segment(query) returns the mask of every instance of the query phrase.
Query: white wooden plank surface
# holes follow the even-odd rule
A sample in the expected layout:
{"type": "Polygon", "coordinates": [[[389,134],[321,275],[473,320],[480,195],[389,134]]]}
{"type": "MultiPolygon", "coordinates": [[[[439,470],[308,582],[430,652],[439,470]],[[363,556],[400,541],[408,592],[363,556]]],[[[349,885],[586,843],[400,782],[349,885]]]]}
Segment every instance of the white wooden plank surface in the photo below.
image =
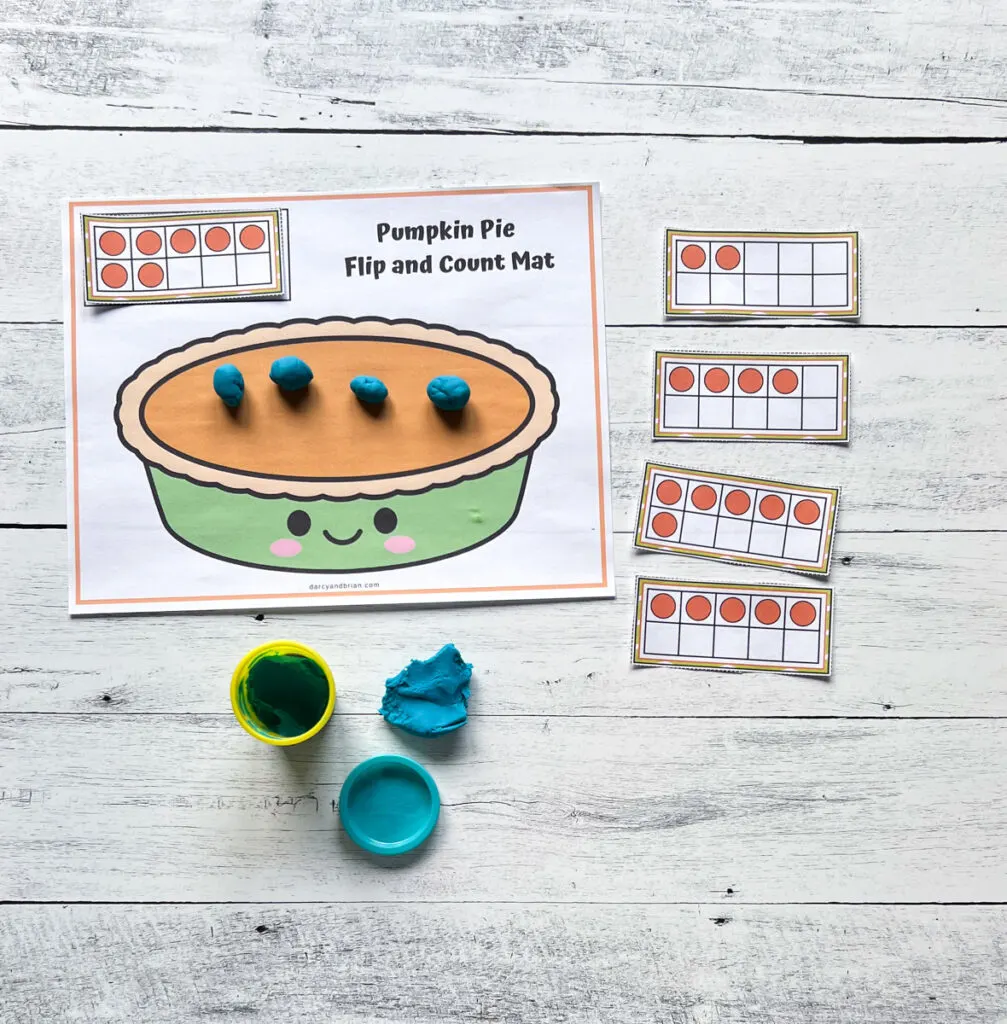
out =
{"type": "Polygon", "coordinates": [[[207,1019],[229,1024],[266,1019],[276,1024],[390,1022],[397,1024],[435,1024],[603,1021],[607,1024],[948,1024],[1000,1024],[1003,1020],[1006,911],[989,907],[782,907],[706,902],[696,907],[491,905],[146,906],[130,908],[93,906],[4,908],[0,954],[8,979],[6,1009],[19,1024],[140,1020],[147,1024],[172,1024],[207,1019]]]}
{"type": "MultiPolygon", "coordinates": [[[[1000,453],[1007,361],[1007,331],[1000,329],[927,329],[718,327],[684,329],[614,328],[607,330],[615,529],[633,529],[644,462],[649,459],[842,487],[840,531],[883,530],[1000,529],[1007,490],[1000,453]],[[852,353],[852,442],[849,446],[662,442],[651,441],[653,351],[676,346],[731,351],[844,351],[852,353]]],[[[0,523],[65,524],[62,331],[58,325],[0,327],[0,441],[0,467],[5,483],[0,492],[0,523]]]]}
{"type": "MultiPolygon", "coordinates": [[[[334,719],[316,742],[287,750],[265,749],[225,716],[4,715],[0,720],[0,749],[6,750],[0,783],[0,901],[286,901],[703,902],[731,887],[753,902],[1003,902],[1007,897],[1007,723],[1000,721],[789,721],[551,718],[484,718],[441,740],[421,741],[391,729],[380,718],[334,719]],[[441,790],[443,815],[428,844],[397,868],[361,852],[338,827],[338,787],[357,761],[382,752],[405,752],[428,765],[441,790]]],[[[660,676],[647,676],[640,685],[661,685],[660,676]]]]}
{"type": "Polygon", "coordinates": [[[0,108],[6,121],[18,124],[167,125],[332,129],[621,132],[811,135],[1003,135],[1005,23],[996,6],[974,0],[932,0],[917,5],[890,0],[780,0],[759,4],[578,0],[513,0],[495,3],[295,0],[195,0],[74,3],[67,0],[5,0],[0,23],[0,108]]]}
{"type": "MultiPolygon", "coordinates": [[[[617,600],[459,608],[264,614],[263,622],[248,613],[66,620],[65,532],[0,530],[0,711],[118,714],[229,713],[228,686],[233,667],[248,648],[272,638],[289,637],[313,645],[330,663],[338,685],[337,714],[376,716],[385,681],[413,657],[427,657],[447,641],[454,641],[476,668],[471,710],[474,715],[705,716],[1007,716],[1004,608],[1007,601],[1007,534],[859,534],[840,536],[831,582],[835,590],[836,632],[833,674],[829,681],[762,674],[718,673],[666,668],[632,669],[629,662],[633,607],[632,581],[636,573],[678,575],[696,579],[801,581],[801,577],[630,550],[628,536],[616,538],[617,600]]],[[[133,744],[128,719],[120,726],[125,743],[133,744]]],[[[594,727],[604,744],[608,724],[600,719],[594,727]]]]}
{"type": "Polygon", "coordinates": [[[632,552],[625,534],[616,539],[621,596],[614,602],[326,615],[223,615],[68,622],[64,611],[65,531],[0,529],[0,900],[25,901],[0,912],[0,1019],[32,1024],[78,1021],[434,1021],[672,1021],[676,1024],[1005,1022],[1007,958],[1004,942],[1005,754],[1004,621],[1007,557],[1002,453],[1005,301],[1004,149],[988,144],[830,145],[707,136],[1003,138],[1006,20],[983,0],[665,3],[660,0],[529,0],[173,1],[6,0],[0,14],[0,159],[0,267],[0,525],[64,522],[58,204],[65,195],[297,191],[600,179],[604,194],[607,317],[610,329],[616,528],[629,528],[641,462],[648,457],[845,486],[838,541],[836,674],[830,681],[628,668],[631,576],[638,570],[727,579],[743,570],[632,552]],[[861,327],[661,327],[662,228],[856,228],[862,233],[864,315],[861,327]],[[854,443],[849,447],[652,445],[647,386],[654,347],[848,350],[854,354],[854,443]],[[283,753],[254,744],[229,717],[225,685],[235,658],[254,642],[286,633],[316,645],[332,662],[341,691],[335,720],[315,743],[283,753]],[[429,764],[446,798],[442,823],[426,850],[396,865],[373,862],[345,840],[332,807],[342,778],[359,758],[395,748],[429,764]],[[458,736],[427,745],[389,729],[374,712],[386,674],[450,638],[478,665],[470,724],[458,736]],[[15,131],[22,126],[115,126],[129,131],[15,131]],[[159,905],[42,905],[58,901],[170,901],[159,905]],[[322,131],[324,135],[234,134],[252,128],[322,131]],[[939,901],[998,902],[998,906],[938,906],[939,901]]]}
{"type": "Polygon", "coordinates": [[[876,325],[978,325],[1007,323],[1001,272],[1007,261],[1007,235],[991,227],[1003,217],[1007,148],[999,145],[814,145],[738,139],[528,138],[161,134],[59,131],[5,134],[0,169],[7,197],[0,241],[0,310],[7,321],[53,321],[61,319],[59,203],[65,196],[255,194],[287,189],[301,192],[598,179],[602,183],[606,310],[610,325],[662,323],[663,230],[670,226],[709,229],[859,229],[862,249],[862,323],[876,325]]]}

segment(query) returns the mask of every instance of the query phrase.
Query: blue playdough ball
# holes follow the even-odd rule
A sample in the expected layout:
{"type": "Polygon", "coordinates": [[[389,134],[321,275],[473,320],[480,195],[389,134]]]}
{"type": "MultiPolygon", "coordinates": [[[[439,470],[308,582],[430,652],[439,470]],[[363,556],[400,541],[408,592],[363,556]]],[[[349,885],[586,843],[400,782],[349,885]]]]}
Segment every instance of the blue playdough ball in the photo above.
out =
{"type": "Polygon", "coordinates": [[[434,378],[427,386],[427,395],[437,408],[448,411],[454,411],[462,409],[468,402],[471,394],[469,386],[461,377],[446,375],[434,378]]]}
{"type": "Polygon", "coordinates": [[[460,653],[453,644],[447,644],[434,656],[424,661],[413,659],[406,668],[386,681],[386,690],[380,711],[389,723],[419,736],[436,736],[459,729],[466,723],[473,664],[465,663],[460,653]]]}
{"type": "Polygon", "coordinates": [[[378,404],[384,401],[388,395],[388,388],[380,379],[360,374],[351,380],[350,387],[355,396],[362,402],[369,404],[378,404]]]}
{"type": "Polygon", "coordinates": [[[215,369],[213,376],[213,387],[215,392],[227,406],[234,408],[241,403],[244,393],[244,382],[242,374],[237,367],[232,364],[223,364],[215,369]]]}
{"type": "Polygon", "coordinates": [[[313,378],[313,372],[305,362],[296,356],[285,356],[275,360],[271,366],[269,376],[282,390],[289,391],[299,390],[305,388],[313,378]]]}

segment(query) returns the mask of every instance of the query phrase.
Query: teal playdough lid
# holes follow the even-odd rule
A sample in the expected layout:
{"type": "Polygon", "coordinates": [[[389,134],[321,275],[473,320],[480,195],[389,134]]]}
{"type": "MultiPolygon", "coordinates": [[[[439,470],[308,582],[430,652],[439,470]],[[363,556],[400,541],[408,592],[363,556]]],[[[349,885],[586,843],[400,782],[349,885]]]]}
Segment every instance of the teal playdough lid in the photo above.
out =
{"type": "Polygon", "coordinates": [[[427,839],[437,822],[440,808],[439,792],[433,778],[422,766],[408,758],[398,755],[381,755],[362,762],[351,771],[340,790],[339,809],[341,821],[351,839],[366,851],[383,855],[398,855],[413,850],[427,839]]]}

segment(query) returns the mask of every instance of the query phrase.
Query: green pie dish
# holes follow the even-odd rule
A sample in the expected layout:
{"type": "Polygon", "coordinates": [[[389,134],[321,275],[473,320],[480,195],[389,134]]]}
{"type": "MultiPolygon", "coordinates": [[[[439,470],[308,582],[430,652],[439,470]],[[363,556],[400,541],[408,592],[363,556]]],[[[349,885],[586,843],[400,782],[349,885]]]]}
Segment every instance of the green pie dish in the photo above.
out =
{"type": "Polygon", "coordinates": [[[507,529],[518,516],[534,450],[555,429],[558,401],[552,376],[528,354],[475,333],[401,320],[333,318],[260,325],[192,342],[140,367],[120,388],[115,413],[120,439],[142,461],[164,529],[183,544],[212,557],[258,568],[317,573],[360,572],[420,564],[456,555],[486,543],[507,529]],[[466,408],[453,413],[436,409],[425,393],[427,382],[438,375],[456,375],[468,381],[473,394],[466,408]],[[268,378],[269,365],[283,355],[297,355],[312,367],[316,377],[302,393],[283,393],[268,378]],[[237,366],[245,380],[245,396],[239,408],[228,408],[212,390],[213,371],[224,362],[237,366]],[[386,382],[390,397],[378,407],[357,401],[347,383],[362,373],[386,382]]]}

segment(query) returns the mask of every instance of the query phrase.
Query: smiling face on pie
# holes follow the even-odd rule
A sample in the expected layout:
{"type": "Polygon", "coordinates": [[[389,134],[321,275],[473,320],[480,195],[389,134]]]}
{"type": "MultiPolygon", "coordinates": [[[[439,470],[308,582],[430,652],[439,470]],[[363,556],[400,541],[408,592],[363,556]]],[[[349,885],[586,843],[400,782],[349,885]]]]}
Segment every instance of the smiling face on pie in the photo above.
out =
{"type": "Polygon", "coordinates": [[[266,325],[186,345],[140,368],[121,388],[116,413],[121,441],[144,461],[163,524],[180,541],[215,557],[266,568],[327,572],[388,568],[443,558],[486,542],[506,528],[518,513],[532,451],[553,430],[558,402],[551,375],[528,355],[480,336],[412,322],[333,320],[266,325]],[[455,375],[469,383],[473,397],[464,409],[451,414],[436,409],[425,392],[430,378],[455,375]],[[282,392],[268,378],[272,361],[294,354],[311,366],[315,379],[303,393],[282,392]],[[225,362],[239,367],[245,382],[245,396],[237,410],[227,407],[211,389],[212,371],[225,362]],[[389,397],[377,408],[358,401],[348,384],[360,374],[378,377],[388,386],[389,397]]]}

